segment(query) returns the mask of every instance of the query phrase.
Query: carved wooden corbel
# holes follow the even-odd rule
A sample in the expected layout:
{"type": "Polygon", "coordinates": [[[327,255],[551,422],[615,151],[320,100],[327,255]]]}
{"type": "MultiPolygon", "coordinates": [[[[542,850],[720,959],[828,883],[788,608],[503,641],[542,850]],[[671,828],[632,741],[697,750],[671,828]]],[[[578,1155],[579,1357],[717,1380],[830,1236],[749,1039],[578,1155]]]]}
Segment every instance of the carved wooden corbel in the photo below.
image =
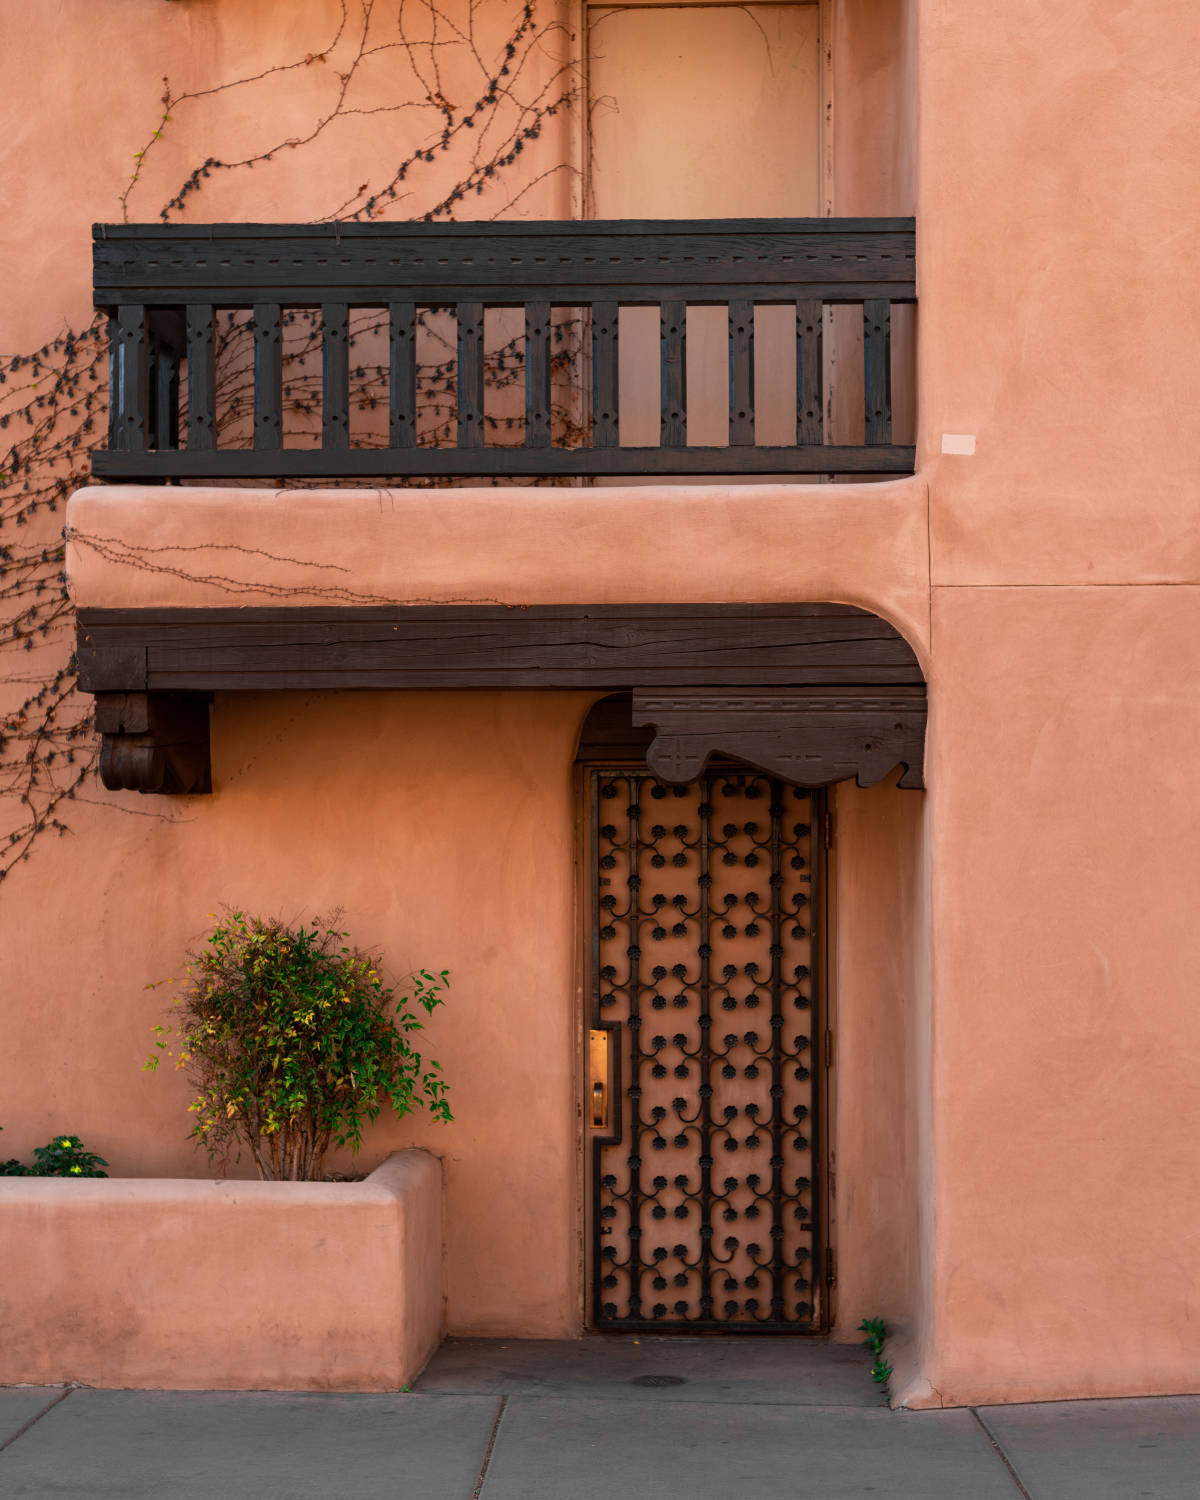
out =
{"type": "Polygon", "coordinates": [[[103,785],[110,790],[135,790],[142,793],[173,794],[212,792],[209,729],[209,695],[196,693],[100,692],[96,694],[96,727],[102,736],[100,772],[103,785]]]}
{"type": "Polygon", "coordinates": [[[851,688],[764,688],[743,692],[715,689],[650,690],[633,692],[632,724],[654,726],[656,735],[646,755],[649,768],[665,781],[684,784],[697,778],[712,754],[726,755],[799,785],[814,787],[852,778],[863,788],[879,782],[900,763],[906,768],[898,786],[922,789],[926,708],[925,688],[866,687],[851,688]]]}

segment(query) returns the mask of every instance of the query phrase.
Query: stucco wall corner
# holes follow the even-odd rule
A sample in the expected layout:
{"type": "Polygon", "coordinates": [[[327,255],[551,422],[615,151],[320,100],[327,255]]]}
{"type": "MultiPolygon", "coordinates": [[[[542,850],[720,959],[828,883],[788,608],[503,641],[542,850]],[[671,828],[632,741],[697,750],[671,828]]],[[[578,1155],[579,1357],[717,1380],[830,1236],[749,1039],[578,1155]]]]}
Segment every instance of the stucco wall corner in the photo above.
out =
{"type": "Polygon", "coordinates": [[[906,1381],[893,1378],[893,1395],[892,1406],[896,1409],[913,1410],[942,1409],[947,1405],[940,1393],[924,1375],[914,1371],[906,1381]]]}
{"type": "Polygon", "coordinates": [[[410,1148],[392,1153],[367,1179],[369,1184],[392,1194],[399,1209],[396,1279],[397,1318],[397,1362],[401,1373],[400,1384],[408,1384],[420,1373],[441,1342],[445,1327],[443,1165],[441,1159],[425,1149],[410,1148]]]}

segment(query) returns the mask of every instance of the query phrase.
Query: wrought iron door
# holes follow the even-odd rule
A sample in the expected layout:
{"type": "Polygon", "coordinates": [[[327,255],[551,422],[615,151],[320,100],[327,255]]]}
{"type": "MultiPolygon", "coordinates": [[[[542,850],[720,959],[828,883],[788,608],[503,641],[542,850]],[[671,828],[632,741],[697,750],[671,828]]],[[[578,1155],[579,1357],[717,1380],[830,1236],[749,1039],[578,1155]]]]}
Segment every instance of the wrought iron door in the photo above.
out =
{"type": "Polygon", "coordinates": [[[589,1117],[592,1140],[592,1320],[598,1330],[782,1330],[820,1327],[816,980],[819,895],[813,830],[822,814],[822,796],[741,767],[710,771],[690,786],[667,786],[643,768],[590,771],[592,827],[592,1029],[589,1117]]]}

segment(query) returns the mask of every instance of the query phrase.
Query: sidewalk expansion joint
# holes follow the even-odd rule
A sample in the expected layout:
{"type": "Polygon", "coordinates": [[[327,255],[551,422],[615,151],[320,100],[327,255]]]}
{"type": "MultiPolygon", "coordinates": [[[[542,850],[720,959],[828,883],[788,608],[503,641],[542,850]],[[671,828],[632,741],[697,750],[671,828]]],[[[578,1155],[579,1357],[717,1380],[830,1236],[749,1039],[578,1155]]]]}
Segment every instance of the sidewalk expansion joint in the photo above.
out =
{"type": "Polygon", "coordinates": [[[498,1435],[500,1425],[506,1409],[508,1396],[501,1396],[492,1425],[487,1446],[471,1500],[479,1500],[498,1435]]]}
{"type": "Polygon", "coordinates": [[[1024,1500],[1034,1500],[1013,1464],[977,1408],[973,1406],[968,1408],[985,1435],[989,1443],[1006,1468],[1015,1486],[1024,1500]]]}
{"type": "Polygon", "coordinates": [[[13,1444],[27,1432],[51,1410],[58,1405],[70,1395],[74,1387],[68,1386],[60,1391],[52,1401],[45,1407],[24,1423],[21,1427],[5,1440],[0,1442],[0,1452],[4,1451],[13,1444]]]}

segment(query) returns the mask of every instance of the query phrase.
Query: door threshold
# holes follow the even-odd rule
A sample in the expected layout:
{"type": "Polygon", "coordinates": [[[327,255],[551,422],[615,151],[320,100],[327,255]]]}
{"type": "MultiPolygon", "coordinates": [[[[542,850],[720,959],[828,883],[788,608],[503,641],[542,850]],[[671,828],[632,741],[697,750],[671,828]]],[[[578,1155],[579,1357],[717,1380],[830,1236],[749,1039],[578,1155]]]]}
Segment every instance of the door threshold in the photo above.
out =
{"type": "Polygon", "coordinates": [[[569,1340],[447,1338],[413,1388],[417,1393],[638,1401],[683,1401],[724,1404],[879,1407],[879,1394],[869,1376],[869,1361],[859,1345],[830,1344],[827,1336],[764,1337],[729,1335],[701,1338],[685,1334],[617,1335],[591,1333],[569,1340]]]}

